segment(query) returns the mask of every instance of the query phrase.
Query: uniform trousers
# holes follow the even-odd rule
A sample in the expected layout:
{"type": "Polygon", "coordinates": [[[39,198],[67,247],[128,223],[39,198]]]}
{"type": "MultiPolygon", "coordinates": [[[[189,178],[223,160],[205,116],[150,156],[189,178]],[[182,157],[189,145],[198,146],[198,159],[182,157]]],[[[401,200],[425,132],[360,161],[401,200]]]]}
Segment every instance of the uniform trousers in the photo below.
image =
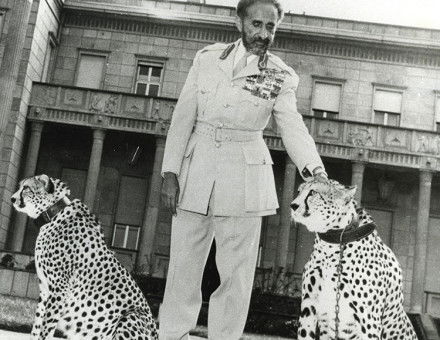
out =
{"type": "Polygon", "coordinates": [[[160,310],[159,321],[159,340],[166,340],[189,339],[189,331],[195,328],[202,302],[201,285],[204,267],[214,238],[216,242],[216,263],[220,277],[220,285],[211,296],[209,301],[208,322],[208,339],[213,340],[238,340],[243,332],[248,312],[258,252],[261,226],[261,217],[227,217],[213,216],[210,210],[207,215],[177,209],[177,215],[173,217],[171,237],[170,259],[164,299],[160,310]]]}

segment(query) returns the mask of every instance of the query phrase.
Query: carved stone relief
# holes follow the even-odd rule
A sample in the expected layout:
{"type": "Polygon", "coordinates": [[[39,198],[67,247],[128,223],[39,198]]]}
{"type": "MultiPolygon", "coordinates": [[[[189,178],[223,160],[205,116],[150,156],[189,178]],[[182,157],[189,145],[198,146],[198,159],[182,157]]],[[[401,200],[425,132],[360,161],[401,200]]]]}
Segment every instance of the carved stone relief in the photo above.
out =
{"type": "Polygon", "coordinates": [[[339,137],[339,125],[337,122],[327,121],[320,121],[318,124],[318,128],[317,130],[318,136],[323,138],[338,139],[339,137]]]}
{"type": "Polygon", "coordinates": [[[145,101],[143,98],[133,97],[127,97],[127,98],[124,111],[127,112],[140,115],[144,113],[145,109],[145,101]]]}
{"type": "Polygon", "coordinates": [[[440,137],[438,136],[434,136],[418,135],[417,139],[416,140],[415,150],[416,152],[433,154],[438,155],[440,155],[440,137]]]}
{"type": "Polygon", "coordinates": [[[58,88],[54,87],[49,87],[46,86],[42,87],[36,87],[35,86],[36,90],[33,90],[32,101],[32,105],[39,106],[55,106],[57,100],[57,96],[58,88]]]}
{"type": "Polygon", "coordinates": [[[115,114],[118,104],[118,95],[114,94],[111,95],[98,93],[94,93],[91,98],[90,106],[89,109],[94,112],[96,112],[108,114],[115,114]]]}
{"type": "Polygon", "coordinates": [[[86,92],[82,90],[68,89],[65,90],[64,99],[64,104],[68,105],[72,105],[79,106],[83,104],[83,96],[86,92]]]}
{"type": "Polygon", "coordinates": [[[349,133],[348,136],[348,142],[354,145],[355,146],[363,146],[361,147],[370,146],[374,146],[374,134],[372,130],[371,132],[371,129],[367,127],[353,127],[349,133]]]}
{"type": "Polygon", "coordinates": [[[406,147],[407,145],[406,140],[407,142],[406,133],[405,131],[390,130],[392,131],[388,131],[385,135],[385,140],[384,142],[386,146],[397,147],[406,147]]]}

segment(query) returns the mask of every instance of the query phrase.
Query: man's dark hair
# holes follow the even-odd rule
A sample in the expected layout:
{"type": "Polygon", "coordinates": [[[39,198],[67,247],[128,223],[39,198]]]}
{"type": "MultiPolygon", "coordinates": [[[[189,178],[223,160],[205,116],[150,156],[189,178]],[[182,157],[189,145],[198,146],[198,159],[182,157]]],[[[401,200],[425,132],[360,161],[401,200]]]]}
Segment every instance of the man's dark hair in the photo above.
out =
{"type": "Polygon", "coordinates": [[[279,1],[277,0],[239,0],[236,10],[238,17],[242,20],[246,17],[247,13],[247,8],[254,4],[258,3],[271,4],[277,9],[278,17],[279,22],[283,19],[284,15],[284,11],[279,1]]]}

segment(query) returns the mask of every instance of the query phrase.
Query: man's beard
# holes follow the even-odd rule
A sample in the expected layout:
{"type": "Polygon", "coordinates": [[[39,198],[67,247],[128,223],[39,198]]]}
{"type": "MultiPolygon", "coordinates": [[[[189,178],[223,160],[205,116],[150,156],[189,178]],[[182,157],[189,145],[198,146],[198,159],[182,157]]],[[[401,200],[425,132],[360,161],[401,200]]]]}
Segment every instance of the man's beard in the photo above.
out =
{"type": "Polygon", "coordinates": [[[254,38],[247,36],[247,34],[242,29],[241,35],[243,44],[247,51],[260,56],[265,55],[265,54],[272,43],[269,38],[264,39],[258,38],[254,38]]]}

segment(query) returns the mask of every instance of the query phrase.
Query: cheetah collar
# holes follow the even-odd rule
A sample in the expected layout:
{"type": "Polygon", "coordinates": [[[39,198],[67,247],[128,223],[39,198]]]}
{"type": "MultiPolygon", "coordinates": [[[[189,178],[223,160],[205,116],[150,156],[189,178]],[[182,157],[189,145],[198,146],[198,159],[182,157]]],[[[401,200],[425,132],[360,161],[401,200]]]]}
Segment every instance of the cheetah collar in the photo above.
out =
{"type": "Polygon", "coordinates": [[[35,220],[35,223],[39,226],[41,226],[50,222],[53,218],[54,217],[67,206],[71,204],[71,202],[68,198],[64,197],[58,201],[53,205],[47,209],[48,210],[42,212],[35,220]]]}
{"type": "Polygon", "coordinates": [[[372,233],[376,228],[376,224],[372,222],[366,224],[359,227],[354,223],[350,224],[347,228],[338,230],[330,230],[325,233],[318,233],[319,238],[326,242],[334,244],[344,244],[356,241],[366,237],[372,233]]]}

